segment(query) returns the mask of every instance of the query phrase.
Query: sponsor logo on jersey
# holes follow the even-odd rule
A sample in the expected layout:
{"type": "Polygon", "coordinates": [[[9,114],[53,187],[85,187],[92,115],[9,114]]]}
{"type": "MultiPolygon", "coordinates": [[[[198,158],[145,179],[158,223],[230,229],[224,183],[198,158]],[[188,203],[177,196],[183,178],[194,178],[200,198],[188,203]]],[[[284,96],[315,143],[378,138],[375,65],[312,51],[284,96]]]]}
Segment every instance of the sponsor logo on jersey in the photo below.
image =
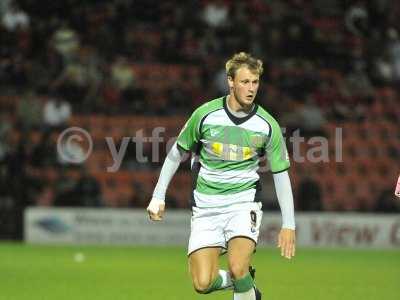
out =
{"type": "Polygon", "coordinates": [[[212,142],[211,145],[211,150],[213,154],[220,158],[224,160],[239,161],[246,160],[252,158],[255,152],[250,147],[244,146],[240,146],[233,144],[225,144],[218,142],[212,142]]]}
{"type": "Polygon", "coordinates": [[[262,135],[256,134],[255,135],[251,135],[250,137],[250,141],[252,145],[253,146],[257,148],[262,147],[262,146],[264,143],[264,137],[262,135]]]}

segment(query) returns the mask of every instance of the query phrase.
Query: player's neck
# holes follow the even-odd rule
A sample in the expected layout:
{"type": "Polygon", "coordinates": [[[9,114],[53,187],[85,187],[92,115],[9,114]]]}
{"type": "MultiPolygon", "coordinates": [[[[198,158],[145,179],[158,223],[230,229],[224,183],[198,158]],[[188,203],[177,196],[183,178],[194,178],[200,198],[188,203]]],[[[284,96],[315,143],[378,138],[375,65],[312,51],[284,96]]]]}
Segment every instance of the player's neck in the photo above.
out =
{"type": "Polygon", "coordinates": [[[230,94],[231,95],[228,95],[226,99],[227,105],[230,110],[234,112],[241,113],[239,112],[249,113],[253,110],[254,106],[254,103],[248,106],[244,106],[239,103],[236,99],[234,95],[230,94]]]}

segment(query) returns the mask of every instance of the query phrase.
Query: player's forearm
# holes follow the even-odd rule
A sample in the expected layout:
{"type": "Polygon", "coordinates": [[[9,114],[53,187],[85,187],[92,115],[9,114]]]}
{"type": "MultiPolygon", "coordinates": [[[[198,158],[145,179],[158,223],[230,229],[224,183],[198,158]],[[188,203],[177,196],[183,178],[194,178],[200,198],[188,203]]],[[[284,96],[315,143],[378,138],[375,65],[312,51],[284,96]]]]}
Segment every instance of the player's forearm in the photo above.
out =
{"type": "Polygon", "coordinates": [[[293,200],[293,195],[289,175],[287,171],[279,173],[273,175],[274,182],[278,200],[281,210],[282,216],[282,228],[295,229],[294,205],[293,200]]]}
{"type": "Polygon", "coordinates": [[[159,178],[153,193],[153,198],[165,201],[165,197],[168,186],[173,177],[177,170],[182,160],[184,155],[178,148],[176,142],[172,147],[167,156],[162,167],[159,178]]]}

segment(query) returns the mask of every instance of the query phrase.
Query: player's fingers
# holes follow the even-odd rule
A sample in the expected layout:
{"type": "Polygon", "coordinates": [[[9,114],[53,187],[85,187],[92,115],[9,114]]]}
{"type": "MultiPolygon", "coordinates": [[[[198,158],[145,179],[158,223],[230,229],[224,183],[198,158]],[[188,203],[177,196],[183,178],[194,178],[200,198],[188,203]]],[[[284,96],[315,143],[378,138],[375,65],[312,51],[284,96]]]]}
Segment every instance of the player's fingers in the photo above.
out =
{"type": "Polygon", "coordinates": [[[160,204],[159,207],[157,215],[157,221],[161,221],[163,218],[165,211],[165,204],[160,204]]]}
{"type": "Polygon", "coordinates": [[[282,244],[282,239],[281,234],[278,235],[277,246],[279,248],[281,248],[282,244]]]}
{"type": "Polygon", "coordinates": [[[150,220],[155,221],[159,221],[160,219],[159,215],[150,211],[148,211],[150,220]]]}
{"type": "Polygon", "coordinates": [[[289,245],[287,244],[285,244],[284,255],[282,255],[286,258],[290,258],[288,256],[289,245]]]}
{"type": "Polygon", "coordinates": [[[289,242],[287,245],[286,252],[286,258],[291,259],[292,256],[293,244],[289,242]]]}
{"type": "Polygon", "coordinates": [[[159,216],[155,215],[156,216],[152,216],[151,219],[153,221],[161,221],[162,220],[159,216]]]}
{"type": "Polygon", "coordinates": [[[294,244],[292,239],[285,237],[287,238],[283,239],[283,243],[282,241],[283,246],[281,250],[282,254],[285,258],[291,259],[291,258],[293,255],[293,246],[294,244]]]}
{"type": "Polygon", "coordinates": [[[156,221],[161,221],[162,219],[162,215],[160,214],[160,210],[158,213],[154,214],[153,215],[153,220],[156,221]]]}
{"type": "Polygon", "coordinates": [[[281,245],[281,256],[283,256],[283,258],[286,254],[286,248],[287,246],[284,240],[283,242],[282,240],[281,245]]]}
{"type": "Polygon", "coordinates": [[[151,220],[155,219],[154,218],[154,215],[150,212],[148,212],[149,218],[151,220]]]}
{"type": "Polygon", "coordinates": [[[296,246],[296,240],[295,236],[294,236],[291,242],[292,248],[292,257],[295,256],[296,246]]]}
{"type": "Polygon", "coordinates": [[[292,242],[292,255],[291,253],[292,257],[296,255],[296,240],[295,238],[292,242]]]}
{"type": "Polygon", "coordinates": [[[283,249],[283,253],[282,256],[286,258],[288,258],[288,254],[289,244],[285,241],[283,249]]]}

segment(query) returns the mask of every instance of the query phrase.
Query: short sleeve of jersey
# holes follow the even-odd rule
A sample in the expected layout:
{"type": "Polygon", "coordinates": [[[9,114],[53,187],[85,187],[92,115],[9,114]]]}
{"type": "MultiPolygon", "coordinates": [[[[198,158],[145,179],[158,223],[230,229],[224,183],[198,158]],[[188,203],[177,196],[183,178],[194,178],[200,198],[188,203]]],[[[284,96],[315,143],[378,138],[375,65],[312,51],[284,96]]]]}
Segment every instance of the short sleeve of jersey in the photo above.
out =
{"type": "Polygon", "coordinates": [[[290,163],[285,141],[283,137],[282,132],[278,123],[275,121],[271,123],[271,128],[272,132],[271,133],[270,138],[266,146],[266,154],[269,166],[272,173],[278,173],[286,170],[290,167],[290,163]]]}
{"type": "Polygon", "coordinates": [[[200,134],[199,130],[200,124],[200,119],[198,111],[196,110],[191,116],[186,123],[182,129],[177,139],[177,145],[181,148],[186,151],[194,151],[196,146],[200,140],[200,134]]]}

